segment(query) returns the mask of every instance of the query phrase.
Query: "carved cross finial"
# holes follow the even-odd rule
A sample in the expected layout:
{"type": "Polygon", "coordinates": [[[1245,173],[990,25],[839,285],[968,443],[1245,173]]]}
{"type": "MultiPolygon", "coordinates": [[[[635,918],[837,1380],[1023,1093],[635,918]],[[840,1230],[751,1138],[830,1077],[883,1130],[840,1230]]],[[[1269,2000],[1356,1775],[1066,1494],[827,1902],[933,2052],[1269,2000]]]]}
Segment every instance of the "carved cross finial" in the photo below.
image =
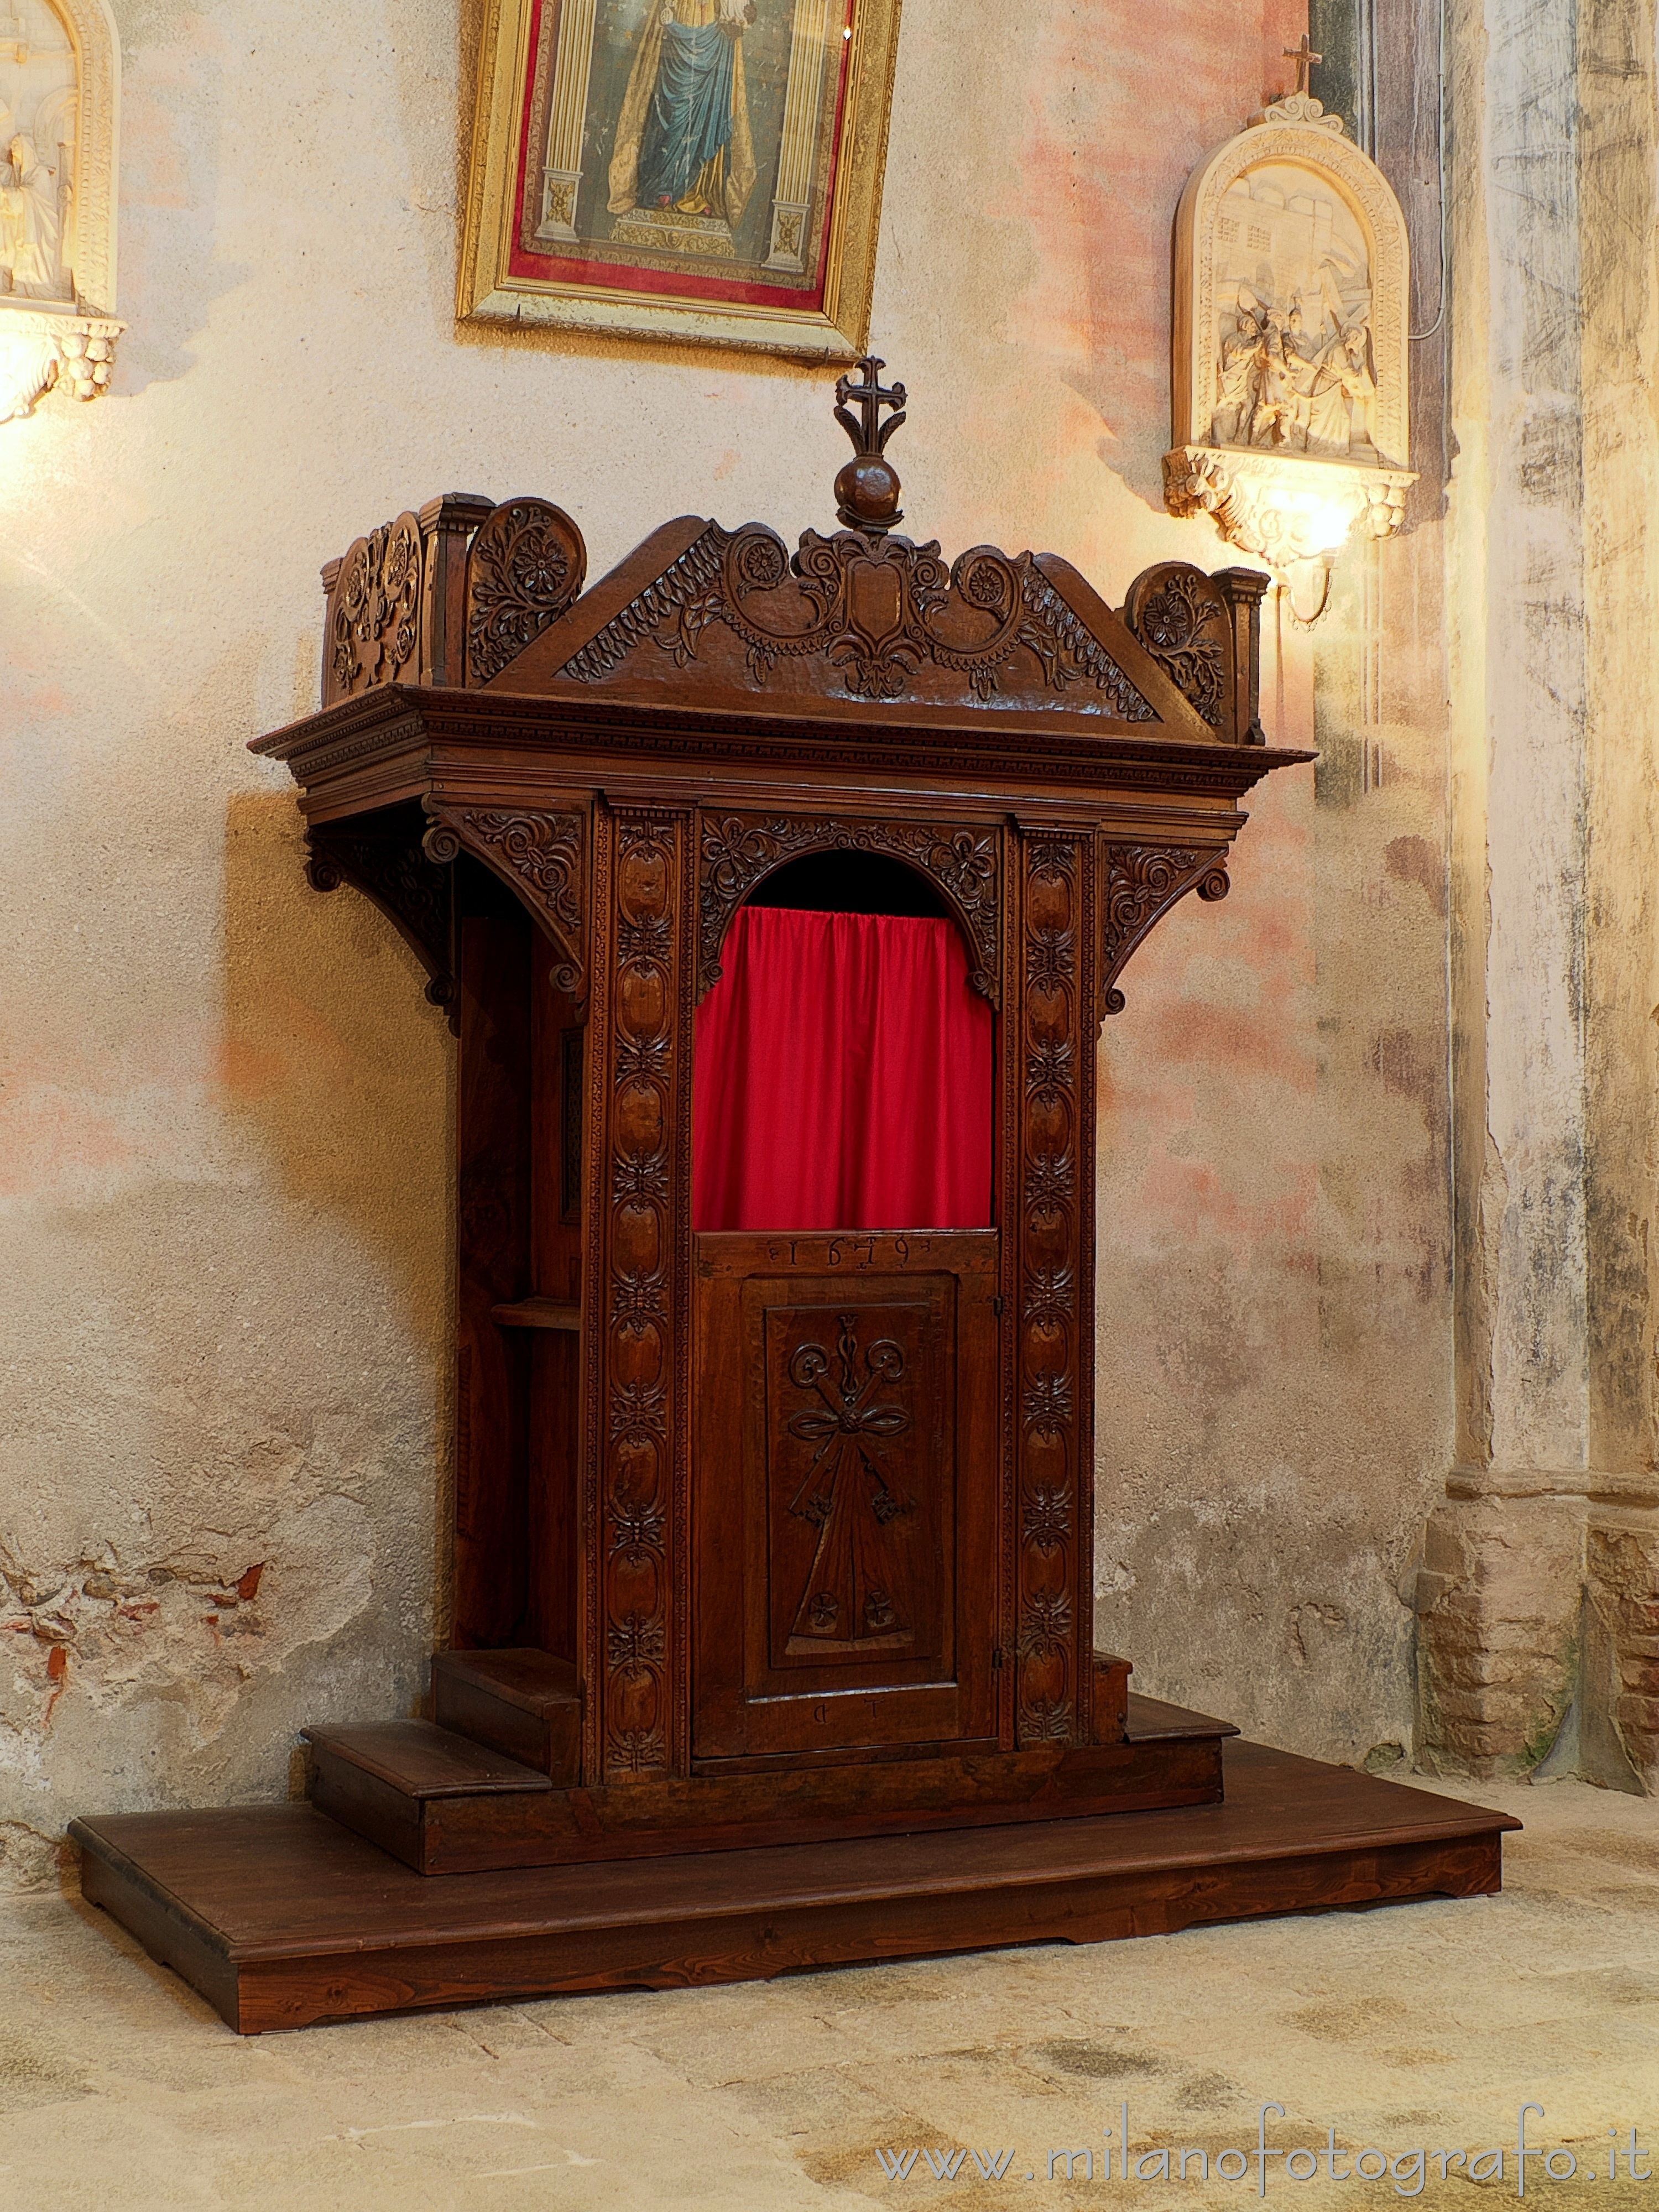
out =
{"type": "Polygon", "coordinates": [[[836,380],[835,415],[854,444],[854,458],[842,467],[835,483],[842,523],[877,538],[902,518],[897,504],[901,487],[897,473],[884,458],[884,447],[895,430],[904,422],[907,392],[902,382],[884,388],[878,380],[885,362],[868,356],[858,363],[865,380],[856,384],[845,374],[836,380]],[[894,410],[884,423],[880,419],[884,406],[894,410]],[[860,413],[855,416],[848,403],[856,404],[860,413]]]}
{"type": "Polygon", "coordinates": [[[1304,32],[1297,48],[1282,50],[1285,58],[1291,58],[1297,64],[1297,82],[1294,89],[1297,94],[1304,96],[1309,94],[1311,66],[1323,62],[1324,55],[1312,49],[1309,35],[1304,32]]]}
{"type": "Polygon", "coordinates": [[[847,374],[837,380],[836,418],[847,432],[859,457],[880,455],[892,433],[905,421],[906,387],[897,381],[890,387],[882,387],[878,378],[886,363],[878,357],[866,356],[857,364],[864,375],[864,383],[855,385],[847,374]],[[885,425],[880,424],[880,410],[884,405],[896,410],[885,425]],[[861,422],[849,412],[848,402],[859,403],[861,422]]]}

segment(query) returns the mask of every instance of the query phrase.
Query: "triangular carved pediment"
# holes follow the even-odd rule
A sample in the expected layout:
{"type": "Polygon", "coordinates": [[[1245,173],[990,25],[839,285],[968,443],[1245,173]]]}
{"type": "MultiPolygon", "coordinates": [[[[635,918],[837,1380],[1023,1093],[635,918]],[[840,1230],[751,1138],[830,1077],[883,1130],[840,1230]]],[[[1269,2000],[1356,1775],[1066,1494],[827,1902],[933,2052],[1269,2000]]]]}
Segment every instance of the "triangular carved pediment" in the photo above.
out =
{"type": "MultiPolygon", "coordinates": [[[[948,565],[936,544],[844,530],[826,537],[808,530],[793,556],[775,532],[759,523],[732,530],[699,517],[665,525],[494,676],[488,689],[543,696],[599,695],[654,706],[831,710],[850,715],[899,708],[1081,714],[1124,731],[1212,743],[1234,737],[1200,711],[1159,658],[1071,566],[1056,556],[975,547],[948,565]]],[[[1207,579],[1212,656],[1231,658],[1232,629],[1223,593],[1207,579]]]]}

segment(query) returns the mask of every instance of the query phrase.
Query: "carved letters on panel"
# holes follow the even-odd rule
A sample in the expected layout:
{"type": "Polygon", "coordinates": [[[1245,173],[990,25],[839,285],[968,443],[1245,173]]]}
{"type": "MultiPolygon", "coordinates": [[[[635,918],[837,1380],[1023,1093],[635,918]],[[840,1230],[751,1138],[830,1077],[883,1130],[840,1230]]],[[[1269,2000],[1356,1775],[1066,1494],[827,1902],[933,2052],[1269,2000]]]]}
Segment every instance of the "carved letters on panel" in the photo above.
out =
{"type": "Polygon", "coordinates": [[[578,1002],[585,1001],[588,990],[585,915],[586,810],[515,810],[447,807],[429,802],[427,811],[434,823],[423,842],[428,859],[441,864],[452,861],[465,844],[523,889],[566,957],[551,973],[555,988],[578,1002]]]}
{"type": "Polygon", "coordinates": [[[981,703],[995,696],[1000,674],[1021,653],[1036,661],[1044,690],[1064,695],[1073,685],[1092,686],[1114,719],[1133,722],[1156,720],[1152,707],[1048,580],[1029,552],[1012,557],[990,546],[971,549],[947,568],[935,543],[919,546],[896,535],[874,542],[856,532],[805,533],[793,558],[774,531],[755,523],[732,533],[711,523],[694,544],[563,665],[562,676],[592,684],[609,677],[649,636],[682,667],[697,658],[702,634],[714,623],[724,624],[742,643],[750,681],[763,689],[781,660],[820,658],[854,698],[890,702],[906,696],[926,665],[957,673],[981,703]]]}
{"type": "Polygon", "coordinates": [[[1230,888],[1225,852],[1114,843],[1106,848],[1107,873],[1101,979],[1103,1015],[1121,1012],[1127,1001],[1115,981],[1132,954],[1163,915],[1194,888],[1201,899],[1212,903],[1227,896],[1230,888]]]}
{"type": "Polygon", "coordinates": [[[1021,1747],[1082,1739],[1075,1601],[1085,1528],[1079,1487],[1088,1425],[1080,1399],[1081,1334],[1085,1318],[1086,1195],[1079,1186],[1091,1038],[1082,1020],[1089,861],[1087,843],[1073,836],[1041,834],[1026,837],[1021,953],[1024,972],[1018,1212],[1019,1296],[1017,1365],[1017,1737],[1021,1747]]]}
{"type": "Polygon", "coordinates": [[[682,1609],[678,1585],[684,1540],[686,1285],[682,1259],[689,1217],[690,1052],[678,917],[690,834],[688,817],[622,812],[607,829],[613,843],[608,1145],[597,1150],[595,1217],[606,1222],[597,1301],[601,1315],[600,1350],[589,1368],[604,1401],[592,1408],[602,1549],[598,1607],[602,1635],[599,1759],[605,1778],[616,1781],[669,1769],[684,1735],[684,1667],[668,1648],[682,1609]]]}
{"type": "Polygon", "coordinates": [[[871,821],[844,817],[734,815],[704,817],[701,843],[699,1000],[721,978],[720,951],[732,916],[752,890],[782,862],[813,851],[836,849],[889,854],[921,869],[936,883],[966,930],[971,955],[970,982],[994,1006],[1000,1006],[1000,834],[988,828],[871,821]]]}

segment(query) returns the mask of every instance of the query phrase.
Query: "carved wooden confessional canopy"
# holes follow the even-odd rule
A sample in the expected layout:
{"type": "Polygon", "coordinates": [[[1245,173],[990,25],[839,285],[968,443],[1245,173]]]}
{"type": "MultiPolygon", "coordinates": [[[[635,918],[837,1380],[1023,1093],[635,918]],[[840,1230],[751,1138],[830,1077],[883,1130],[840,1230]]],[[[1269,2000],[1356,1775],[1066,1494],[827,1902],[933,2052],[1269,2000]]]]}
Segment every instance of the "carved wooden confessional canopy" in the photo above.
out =
{"type": "Polygon", "coordinates": [[[572,1670],[581,1709],[581,1786],[629,1785],[622,1826],[747,1821],[732,1761],[839,1759],[872,1741],[1003,1748],[1004,1778],[824,1767],[800,1804],[852,1790],[840,1820],[903,1806],[1036,1787],[1023,1757],[1061,1749],[1080,1807],[1122,1743],[1123,1662],[1097,1666],[1092,1642],[1095,1042],[1133,947],[1186,892],[1220,899],[1242,796],[1266,771],[1308,756],[1268,750],[1257,715],[1261,572],[1162,562],[1133,580],[1118,612],[1064,559],[976,545],[954,560],[897,533],[899,481],[884,450],[905,403],[873,358],[836,395],[854,450],[835,487],[842,528],[787,544],[766,525],[672,520],[592,586],[576,523],[546,500],[442,497],[378,529],[329,566],[323,710],[257,744],[301,781],[317,889],[353,882],[387,912],[421,957],[459,1034],[456,1639],[465,1647],[526,1647],[572,1670]],[[786,862],[836,850],[895,860],[926,878],[965,939],[970,980],[996,1011],[992,1227],[854,1237],[693,1233],[693,1024],[736,909],[786,862]],[[791,1431],[731,1446],[769,1389],[762,1339],[733,1365],[756,1298],[795,1317],[823,1310],[811,1343],[950,1342],[908,1434],[950,1465],[915,1471],[914,1494],[939,1499],[927,1645],[876,1662],[861,1645],[811,1664],[760,1624],[796,1618],[788,1511],[756,1505],[782,1477],[791,1431]],[[706,1814],[638,1788],[698,1779],[706,1814]],[[569,1331],[568,1365],[522,1335],[569,1331]],[[553,957],[531,957],[526,914],[553,957]]]}
{"type": "Polygon", "coordinates": [[[350,881],[386,910],[428,966],[435,1003],[454,995],[447,861],[465,848],[503,878],[558,949],[565,988],[587,1000],[591,796],[620,797],[643,772],[707,801],[727,790],[732,811],[702,834],[697,993],[715,980],[724,920],[779,860],[846,840],[890,846],[933,876],[968,933],[978,986],[998,997],[1000,902],[989,887],[994,842],[948,824],[855,825],[831,815],[927,777],[983,821],[986,793],[1022,811],[1060,795],[1097,809],[1099,1010],[1118,1011],[1117,973],[1156,920],[1188,890],[1224,896],[1226,848],[1243,820],[1236,802],[1267,770],[1308,757],[1267,750],[1257,710],[1261,572],[1161,562],[1136,578],[1117,612],[1060,556],[976,546],[947,563],[937,546],[895,535],[899,482],[883,448],[903,416],[904,387],[881,388],[877,361],[838,382],[837,412],[856,449],[836,484],[842,530],[804,532],[793,555],[771,527],[684,517],[665,523],[591,589],[579,526],[548,500],[445,495],[378,528],[328,565],[322,713],[252,747],[287,763],[303,787],[315,888],[350,881]],[[769,822],[745,807],[744,779],[781,777],[823,799],[823,818],[769,822]],[[532,807],[511,759],[562,792],[532,807]]]}

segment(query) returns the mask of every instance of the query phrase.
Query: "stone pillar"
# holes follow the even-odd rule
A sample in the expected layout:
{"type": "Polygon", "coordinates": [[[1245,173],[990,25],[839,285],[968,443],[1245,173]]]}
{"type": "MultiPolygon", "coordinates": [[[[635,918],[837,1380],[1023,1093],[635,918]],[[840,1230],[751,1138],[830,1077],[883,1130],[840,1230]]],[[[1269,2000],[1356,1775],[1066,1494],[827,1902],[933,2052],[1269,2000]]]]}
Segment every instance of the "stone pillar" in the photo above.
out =
{"type": "Polygon", "coordinates": [[[1521,0],[1473,0],[1452,9],[1449,35],[1455,465],[1449,535],[1453,719],[1452,988],[1456,1352],[1455,1460],[1419,1573],[1420,1752],[1428,1765],[1462,1771],[1578,1771],[1620,1787],[1659,1789],[1659,1476],[1655,1475],[1650,1183],[1659,1133],[1654,943],[1656,687],[1651,667],[1656,434],[1645,395],[1654,343],[1655,87],[1652,20],[1623,0],[1541,10],[1521,0]]]}

